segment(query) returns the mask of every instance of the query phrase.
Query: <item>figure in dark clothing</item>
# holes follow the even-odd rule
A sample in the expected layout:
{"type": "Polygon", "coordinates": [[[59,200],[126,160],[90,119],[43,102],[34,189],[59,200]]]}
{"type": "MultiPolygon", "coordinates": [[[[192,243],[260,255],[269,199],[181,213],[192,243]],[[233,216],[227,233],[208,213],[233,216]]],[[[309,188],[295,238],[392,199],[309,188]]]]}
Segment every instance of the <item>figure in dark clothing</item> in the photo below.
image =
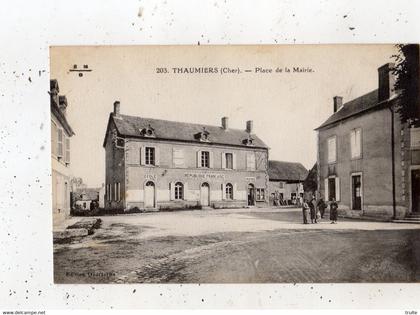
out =
{"type": "Polygon", "coordinates": [[[323,218],[325,213],[325,208],[326,210],[327,206],[323,199],[324,198],[320,198],[320,199],[317,204],[318,210],[320,213],[321,218],[323,218]]]}
{"type": "Polygon", "coordinates": [[[311,222],[312,223],[317,223],[316,212],[315,202],[315,198],[313,198],[309,203],[310,212],[311,222]]]}
{"type": "Polygon", "coordinates": [[[332,200],[330,204],[330,216],[331,224],[335,224],[337,223],[338,215],[338,205],[334,198],[332,198],[332,200]]]}
{"type": "Polygon", "coordinates": [[[308,224],[309,208],[309,206],[306,200],[305,199],[302,206],[303,218],[303,222],[304,224],[308,224]]]}

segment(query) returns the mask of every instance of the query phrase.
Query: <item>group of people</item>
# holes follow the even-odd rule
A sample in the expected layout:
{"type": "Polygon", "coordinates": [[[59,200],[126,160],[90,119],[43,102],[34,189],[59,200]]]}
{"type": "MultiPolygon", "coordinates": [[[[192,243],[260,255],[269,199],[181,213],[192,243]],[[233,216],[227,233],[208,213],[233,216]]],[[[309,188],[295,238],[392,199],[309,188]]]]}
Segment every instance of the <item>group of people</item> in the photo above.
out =
{"type": "MultiPolygon", "coordinates": [[[[317,201],[315,197],[310,200],[304,198],[302,207],[303,215],[303,224],[309,224],[309,216],[312,224],[318,223],[318,220],[323,219],[325,214],[325,210],[329,205],[324,201],[322,197],[317,201]]],[[[338,216],[338,204],[333,197],[331,202],[329,202],[330,210],[330,216],[331,224],[336,224],[338,216]]]]}

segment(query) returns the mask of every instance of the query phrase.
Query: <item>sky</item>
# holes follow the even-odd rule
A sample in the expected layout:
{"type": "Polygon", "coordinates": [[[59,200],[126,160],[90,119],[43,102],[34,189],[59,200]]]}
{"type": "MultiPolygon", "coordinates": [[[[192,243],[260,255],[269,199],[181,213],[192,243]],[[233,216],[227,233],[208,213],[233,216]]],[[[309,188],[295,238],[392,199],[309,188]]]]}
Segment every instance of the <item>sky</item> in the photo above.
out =
{"type": "Polygon", "coordinates": [[[67,95],[67,118],[75,133],[71,140],[71,168],[74,176],[79,177],[90,187],[99,187],[105,180],[105,151],[102,146],[109,114],[113,109],[114,100],[120,100],[122,114],[152,118],[220,126],[223,115],[229,117],[230,128],[245,129],[246,120],[253,120],[255,133],[270,147],[269,158],[275,160],[301,162],[308,170],[315,164],[317,154],[315,129],[333,113],[333,97],[339,95],[346,102],[377,88],[378,83],[377,68],[392,60],[391,56],[397,52],[393,45],[256,45],[252,46],[59,46],[50,48],[51,79],[58,79],[61,95],[67,95]],[[198,74],[174,73],[172,68],[217,67],[219,72],[215,74],[198,74]],[[75,63],[81,69],[85,64],[92,70],[79,77],[77,73],[69,71],[75,63]],[[241,73],[220,73],[220,68],[240,69],[241,73]],[[255,73],[255,68],[273,69],[272,73],[255,73]],[[293,72],[294,66],[313,70],[310,72],[293,72]],[[166,68],[169,73],[157,73],[157,68],[166,68]],[[284,68],[289,68],[292,72],[286,72],[284,68]],[[278,67],[283,72],[275,72],[278,67]]]}

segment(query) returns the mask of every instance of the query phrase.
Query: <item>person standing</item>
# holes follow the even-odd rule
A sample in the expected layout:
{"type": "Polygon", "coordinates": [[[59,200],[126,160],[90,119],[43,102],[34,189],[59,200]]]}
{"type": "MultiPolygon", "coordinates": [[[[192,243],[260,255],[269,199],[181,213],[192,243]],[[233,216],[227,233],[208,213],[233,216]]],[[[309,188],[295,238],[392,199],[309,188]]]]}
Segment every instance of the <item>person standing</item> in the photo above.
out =
{"type": "Polygon", "coordinates": [[[330,216],[331,224],[335,224],[337,223],[338,215],[338,205],[334,198],[332,198],[332,200],[330,204],[330,216]]]}
{"type": "Polygon", "coordinates": [[[311,221],[312,225],[313,223],[317,223],[316,210],[316,200],[313,196],[312,199],[309,203],[310,213],[311,221]]]}
{"type": "Polygon", "coordinates": [[[304,224],[308,224],[309,207],[309,206],[306,200],[304,200],[303,203],[302,208],[303,218],[303,222],[304,224]]]}
{"type": "Polygon", "coordinates": [[[318,200],[317,207],[320,213],[320,217],[323,218],[325,213],[325,210],[327,206],[322,197],[318,200]]]}

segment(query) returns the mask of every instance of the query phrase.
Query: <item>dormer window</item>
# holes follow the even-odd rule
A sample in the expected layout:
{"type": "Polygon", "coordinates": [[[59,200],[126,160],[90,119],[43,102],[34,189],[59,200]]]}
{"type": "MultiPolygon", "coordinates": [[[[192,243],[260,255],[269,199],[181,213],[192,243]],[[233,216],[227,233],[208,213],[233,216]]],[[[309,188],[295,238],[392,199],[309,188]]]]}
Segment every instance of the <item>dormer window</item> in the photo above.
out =
{"type": "Polygon", "coordinates": [[[204,142],[208,142],[210,141],[209,138],[209,133],[205,128],[205,127],[202,128],[204,129],[200,132],[194,135],[197,140],[204,142]]]}
{"type": "Polygon", "coordinates": [[[253,140],[254,140],[251,136],[247,136],[249,137],[243,140],[243,144],[250,146],[254,145],[253,144],[253,140]]]}
{"type": "Polygon", "coordinates": [[[150,124],[145,128],[141,129],[140,128],[140,132],[142,136],[147,137],[155,137],[155,132],[153,128],[152,128],[150,124]]]}

